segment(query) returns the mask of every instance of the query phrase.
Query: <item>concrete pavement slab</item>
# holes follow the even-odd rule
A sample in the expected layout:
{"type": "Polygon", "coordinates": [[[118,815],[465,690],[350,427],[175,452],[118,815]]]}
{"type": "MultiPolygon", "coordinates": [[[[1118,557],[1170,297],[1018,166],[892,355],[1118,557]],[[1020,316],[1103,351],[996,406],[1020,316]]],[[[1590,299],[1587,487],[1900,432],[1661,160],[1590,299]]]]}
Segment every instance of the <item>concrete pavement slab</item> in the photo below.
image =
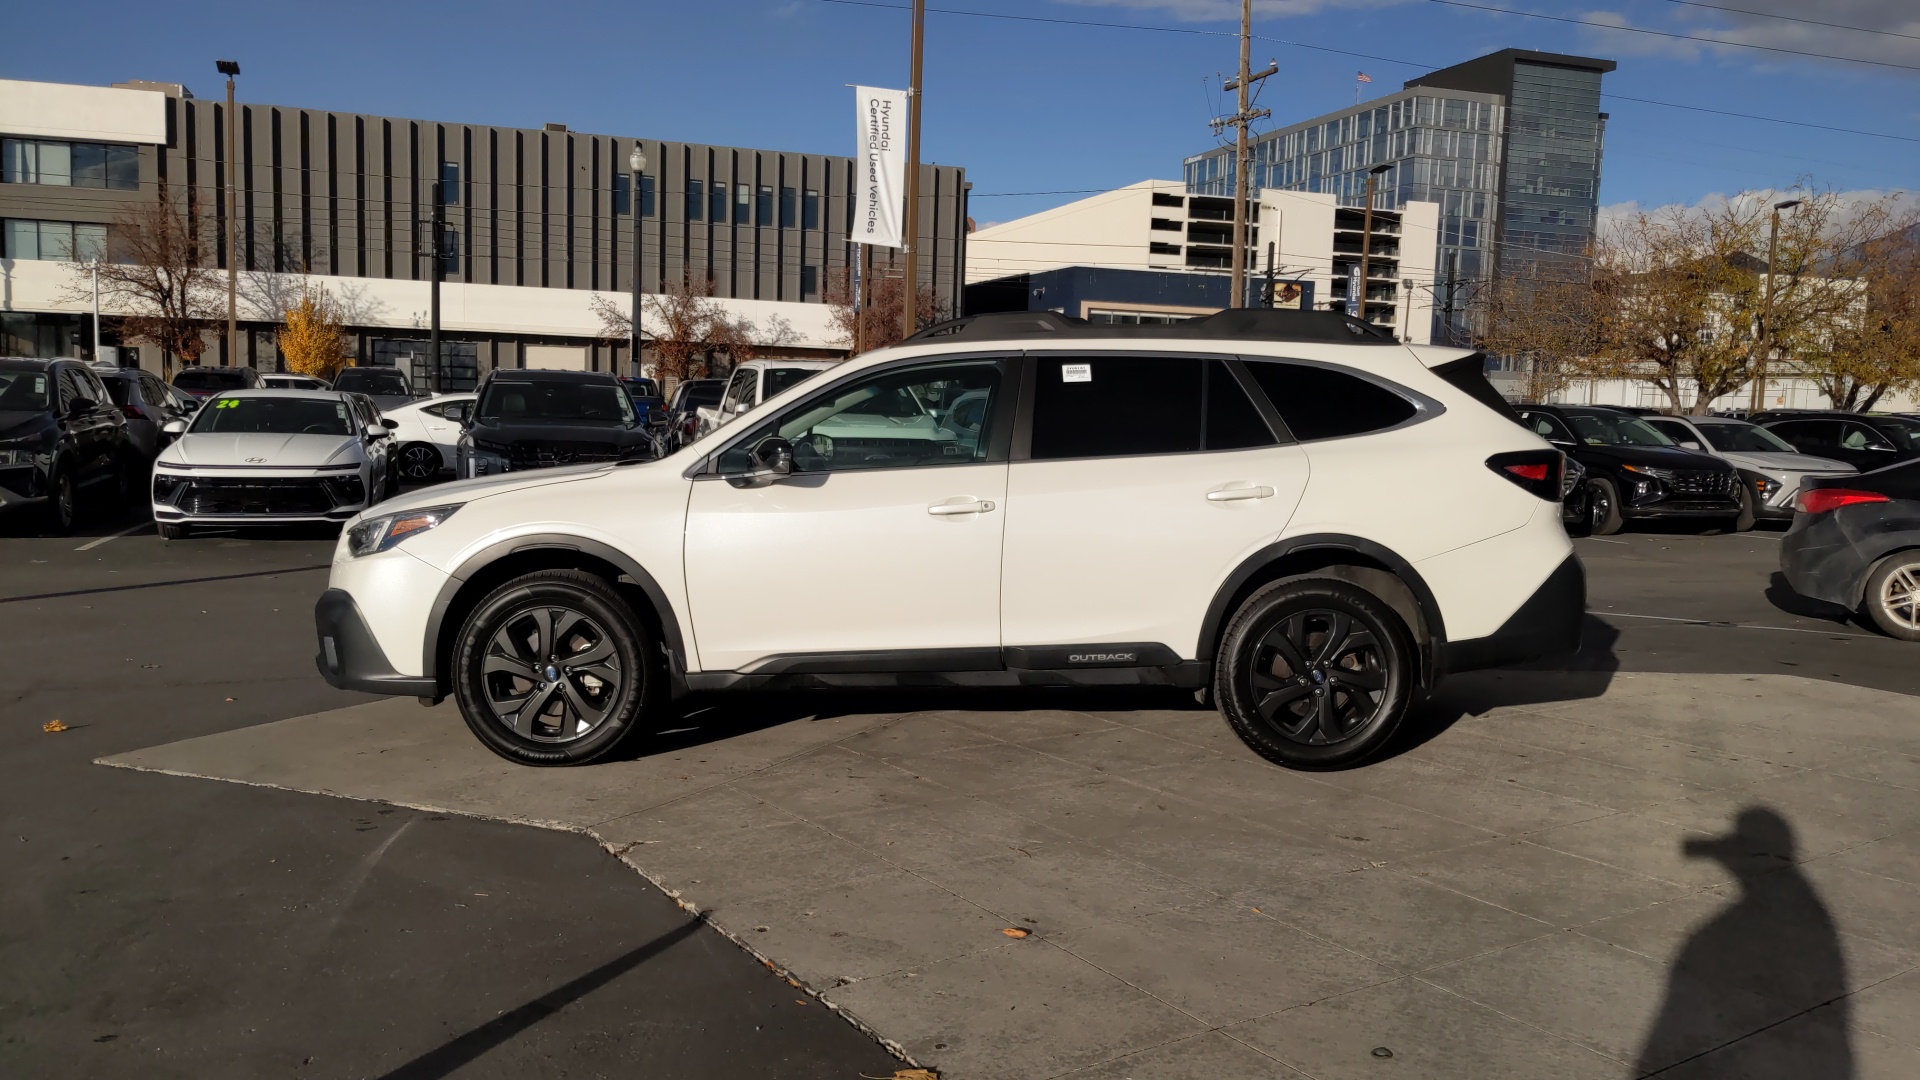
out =
{"type": "Polygon", "coordinates": [[[1829,857],[1826,861],[1831,865],[1847,867],[1920,887],[1920,829],[1910,829],[1829,857]]]}
{"type": "Polygon", "coordinates": [[[1563,928],[1639,909],[1688,893],[1691,887],[1651,878],[1522,840],[1501,839],[1403,862],[1396,867],[1397,871],[1563,928]]]}
{"type": "Polygon", "coordinates": [[[1913,970],[1864,989],[1851,999],[1852,1019],[1857,1026],[1914,1049],[1920,1049],[1920,1025],[1916,1025],[1915,1018],[1920,1016],[1920,970],[1913,970]]]}
{"type": "Polygon", "coordinates": [[[1225,1033],[1216,1031],[1181,1040],[1061,1075],[1060,1080],[1192,1080],[1196,1078],[1299,1078],[1300,1073],[1225,1033]]]}

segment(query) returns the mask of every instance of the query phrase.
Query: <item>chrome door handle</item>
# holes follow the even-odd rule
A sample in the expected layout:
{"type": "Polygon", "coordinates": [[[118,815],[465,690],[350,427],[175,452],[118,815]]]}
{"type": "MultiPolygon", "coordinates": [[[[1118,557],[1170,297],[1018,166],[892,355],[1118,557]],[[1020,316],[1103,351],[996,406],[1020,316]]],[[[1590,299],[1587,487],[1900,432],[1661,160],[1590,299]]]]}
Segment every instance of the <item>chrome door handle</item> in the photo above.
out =
{"type": "Polygon", "coordinates": [[[993,501],[968,500],[963,502],[952,502],[933,504],[928,507],[928,513],[932,515],[943,516],[992,512],[996,507],[993,501]]]}
{"type": "Polygon", "coordinates": [[[1266,486],[1252,486],[1250,487],[1234,487],[1214,489],[1206,493],[1206,500],[1213,502],[1222,502],[1269,498],[1275,494],[1274,488],[1266,486]]]}

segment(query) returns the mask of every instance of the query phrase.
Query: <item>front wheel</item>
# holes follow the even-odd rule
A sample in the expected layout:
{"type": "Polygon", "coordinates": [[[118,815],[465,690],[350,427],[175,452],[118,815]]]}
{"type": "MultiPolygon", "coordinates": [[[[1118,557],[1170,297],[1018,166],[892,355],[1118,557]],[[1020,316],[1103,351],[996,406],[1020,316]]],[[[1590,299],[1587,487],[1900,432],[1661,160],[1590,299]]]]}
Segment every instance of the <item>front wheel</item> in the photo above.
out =
{"type": "Polygon", "coordinates": [[[465,622],[454,653],[453,692],[465,722],[486,747],[510,761],[533,766],[583,765],[608,755],[631,730],[656,696],[652,636],[624,600],[605,579],[578,570],[548,570],[525,575],[501,586],[483,600],[465,622]]]}
{"type": "Polygon", "coordinates": [[[1396,614],[1374,595],[1344,581],[1304,577],[1273,583],[1252,594],[1241,606],[1223,636],[1215,672],[1214,697],[1223,716],[1246,744],[1269,761],[1291,768],[1333,768],[1356,764],[1380,751],[1407,714],[1414,691],[1416,656],[1410,633],[1396,614]]]}
{"type": "Polygon", "coordinates": [[[1878,628],[1893,637],[1908,641],[1920,641],[1920,550],[1909,550],[1887,557],[1868,575],[1864,591],[1864,612],[1878,628]]]}
{"type": "Polygon", "coordinates": [[[1624,525],[1624,519],[1620,510],[1618,489],[1611,480],[1604,477],[1593,477],[1588,480],[1589,511],[1590,533],[1597,536],[1609,536],[1620,532],[1624,525]]]}
{"type": "Polygon", "coordinates": [[[1732,532],[1750,532],[1754,527],[1756,519],[1755,497],[1751,486],[1742,478],[1740,485],[1740,510],[1732,525],[1732,532]]]}
{"type": "Polygon", "coordinates": [[[78,494],[71,470],[63,466],[57,469],[53,475],[44,512],[44,529],[50,536],[66,536],[72,532],[78,511],[78,494]]]}
{"type": "Polygon", "coordinates": [[[431,443],[415,442],[404,445],[399,452],[398,472],[405,480],[419,482],[429,481],[438,476],[442,466],[440,451],[431,443]]]}

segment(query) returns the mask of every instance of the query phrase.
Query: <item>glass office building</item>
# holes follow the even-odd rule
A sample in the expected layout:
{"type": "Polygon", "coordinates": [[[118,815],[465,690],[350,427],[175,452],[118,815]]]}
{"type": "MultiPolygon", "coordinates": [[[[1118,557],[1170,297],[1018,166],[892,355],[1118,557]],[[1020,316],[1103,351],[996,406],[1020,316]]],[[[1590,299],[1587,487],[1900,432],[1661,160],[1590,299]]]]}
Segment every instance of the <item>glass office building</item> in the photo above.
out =
{"type": "MultiPolygon", "coordinates": [[[[1594,235],[1605,115],[1598,110],[1601,76],[1616,67],[1611,61],[1519,50],[1505,50],[1411,80],[1396,94],[1262,135],[1251,145],[1252,186],[1336,194],[1345,205],[1361,206],[1370,168],[1389,166],[1376,180],[1376,209],[1397,209],[1415,200],[1439,203],[1434,341],[1463,340],[1468,307],[1480,284],[1515,261],[1583,256],[1594,235]]],[[[1231,195],[1235,180],[1232,148],[1223,147],[1186,160],[1184,179],[1193,193],[1231,195]]]]}

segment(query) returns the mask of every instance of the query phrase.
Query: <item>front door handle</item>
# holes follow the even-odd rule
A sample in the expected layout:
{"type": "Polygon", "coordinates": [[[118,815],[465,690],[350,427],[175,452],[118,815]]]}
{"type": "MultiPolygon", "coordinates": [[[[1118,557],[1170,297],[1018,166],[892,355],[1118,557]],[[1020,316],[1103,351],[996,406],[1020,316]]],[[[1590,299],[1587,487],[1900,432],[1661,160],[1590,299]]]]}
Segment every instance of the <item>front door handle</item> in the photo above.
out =
{"type": "Polygon", "coordinates": [[[928,510],[929,515],[944,516],[991,512],[997,507],[993,501],[974,500],[968,499],[961,501],[952,501],[929,505],[928,510]]]}
{"type": "Polygon", "coordinates": [[[1228,487],[1211,490],[1206,493],[1206,499],[1211,502],[1223,502],[1269,498],[1275,494],[1275,489],[1267,486],[1247,486],[1245,487],[1228,487]]]}

